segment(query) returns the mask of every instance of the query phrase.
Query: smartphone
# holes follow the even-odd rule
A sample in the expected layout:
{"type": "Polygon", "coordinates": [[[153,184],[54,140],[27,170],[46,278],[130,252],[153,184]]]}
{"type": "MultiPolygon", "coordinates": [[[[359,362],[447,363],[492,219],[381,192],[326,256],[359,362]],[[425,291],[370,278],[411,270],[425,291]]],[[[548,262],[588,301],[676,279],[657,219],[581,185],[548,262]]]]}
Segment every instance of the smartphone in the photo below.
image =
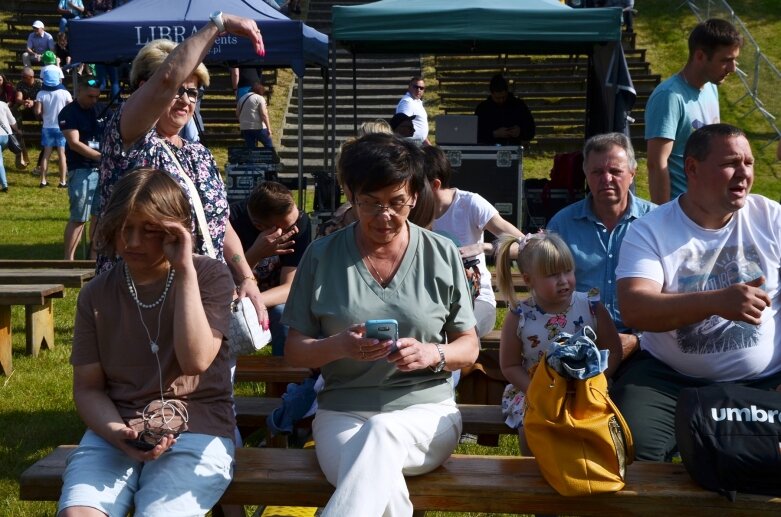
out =
{"type": "Polygon", "coordinates": [[[145,441],[140,439],[125,439],[125,443],[137,449],[144,451],[149,451],[153,449],[157,445],[145,441]]]}
{"type": "Polygon", "coordinates": [[[479,264],[480,261],[479,258],[472,258],[466,259],[467,258],[463,259],[463,265],[465,269],[468,269],[479,264]]]}
{"type": "Polygon", "coordinates": [[[370,338],[378,339],[382,341],[388,340],[392,340],[393,342],[391,349],[391,353],[394,353],[398,350],[397,343],[399,337],[398,324],[395,319],[384,319],[380,320],[369,320],[365,322],[365,328],[366,330],[365,337],[370,338]]]}

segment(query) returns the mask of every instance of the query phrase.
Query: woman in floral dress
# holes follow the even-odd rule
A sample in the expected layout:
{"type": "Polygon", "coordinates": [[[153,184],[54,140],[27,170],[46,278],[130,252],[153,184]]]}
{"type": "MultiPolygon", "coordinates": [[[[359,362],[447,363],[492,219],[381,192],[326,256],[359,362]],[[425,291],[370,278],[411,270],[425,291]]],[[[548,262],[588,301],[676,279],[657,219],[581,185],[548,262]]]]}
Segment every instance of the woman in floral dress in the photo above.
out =
{"type": "MultiPolygon", "coordinates": [[[[208,72],[202,62],[219,35],[225,32],[249,39],[259,55],[265,54],[259,29],[253,20],[222,13],[178,45],[168,40],[156,40],[148,43],[139,53],[133,62],[130,79],[134,92],[107,124],[102,143],[101,180],[101,206],[108,200],[114,185],[123,174],[137,167],[151,167],[165,171],[179,182],[192,204],[193,199],[183,175],[187,175],[194,185],[203,208],[209,231],[209,236],[201,236],[196,223],[193,228],[196,253],[207,254],[206,238],[210,240],[218,259],[227,262],[238,287],[239,297],[248,296],[256,307],[261,323],[267,328],[267,313],[250,266],[246,262],[239,239],[228,220],[229,212],[226,191],[213,156],[202,144],[184,141],[178,134],[193,115],[200,87],[209,85],[208,72]]],[[[98,271],[109,270],[119,259],[105,256],[98,259],[98,271]]]]}

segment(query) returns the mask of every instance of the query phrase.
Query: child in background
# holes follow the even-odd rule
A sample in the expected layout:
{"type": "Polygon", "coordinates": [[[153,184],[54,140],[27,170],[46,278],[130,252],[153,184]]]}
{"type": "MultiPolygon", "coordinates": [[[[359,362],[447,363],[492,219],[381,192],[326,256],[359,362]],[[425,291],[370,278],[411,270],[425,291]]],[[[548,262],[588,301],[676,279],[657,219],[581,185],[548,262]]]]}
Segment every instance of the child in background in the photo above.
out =
{"type": "Polygon", "coordinates": [[[501,237],[496,260],[499,289],[509,303],[509,309],[503,324],[500,341],[500,362],[502,373],[511,384],[506,387],[502,400],[502,407],[508,426],[518,429],[521,454],[530,455],[523,433],[523,420],[525,409],[525,394],[531,380],[531,371],[556,336],[562,331],[573,335],[587,325],[596,331],[598,348],[611,350],[607,374],[608,378],[618,365],[621,357],[619,336],[609,313],[599,301],[598,291],[594,288],[587,293],[575,292],[574,260],[568,246],[555,234],[540,232],[519,238],[505,235],[501,237]],[[512,256],[516,253],[521,274],[530,291],[530,296],[521,302],[517,301],[512,283],[512,256]]]}

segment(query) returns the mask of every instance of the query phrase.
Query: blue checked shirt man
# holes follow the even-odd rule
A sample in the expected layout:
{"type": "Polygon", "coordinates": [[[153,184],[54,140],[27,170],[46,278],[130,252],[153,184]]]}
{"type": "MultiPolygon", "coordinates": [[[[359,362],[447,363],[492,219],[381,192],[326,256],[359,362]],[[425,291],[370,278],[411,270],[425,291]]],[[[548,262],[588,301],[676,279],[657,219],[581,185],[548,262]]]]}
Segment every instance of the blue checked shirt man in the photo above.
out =
{"type": "Polygon", "coordinates": [[[576,263],[576,290],[585,292],[594,287],[599,288],[601,301],[611,315],[621,336],[624,359],[638,348],[639,337],[622,322],[616,297],[615,273],[622,241],[631,223],[657,206],[633,195],[630,191],[637,165],[631,143],[627,137],[619,132],[593,136],[584,146],[584,170],[590,192],[586,198],[559,211],[549,222],[547,229],[560,235],[570,248],[576,263]]]}

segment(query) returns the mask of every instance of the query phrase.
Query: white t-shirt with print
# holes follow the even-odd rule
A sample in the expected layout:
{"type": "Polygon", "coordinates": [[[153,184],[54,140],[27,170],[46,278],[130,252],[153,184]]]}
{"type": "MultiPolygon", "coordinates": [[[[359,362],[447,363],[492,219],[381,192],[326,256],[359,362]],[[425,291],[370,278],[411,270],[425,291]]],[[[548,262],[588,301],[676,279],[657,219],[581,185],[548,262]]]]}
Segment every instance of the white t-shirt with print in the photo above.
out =
{"type": "Polygon", "coordinates": [[[641,344],[643,349],[684,375],[718,381],[746,380],[765,377],[781,370],[781,321],[779,287],[779,268],[781,264],[781,205],[759,195],[750,195],[745,204],[724,227],[716,230],[702,228],[686,216],[680,207],[678,198],[658,208],[632,224],[623,241],[616,273],[617,279],[632,277],[649,279],[661,284],[663,293],[698,292],[719,289],[765,276],[764,288],[771,298],[771,306],[764,309],[759,326],[712,316],[703,321],[667,332],[644,332],[641,344]]]}

